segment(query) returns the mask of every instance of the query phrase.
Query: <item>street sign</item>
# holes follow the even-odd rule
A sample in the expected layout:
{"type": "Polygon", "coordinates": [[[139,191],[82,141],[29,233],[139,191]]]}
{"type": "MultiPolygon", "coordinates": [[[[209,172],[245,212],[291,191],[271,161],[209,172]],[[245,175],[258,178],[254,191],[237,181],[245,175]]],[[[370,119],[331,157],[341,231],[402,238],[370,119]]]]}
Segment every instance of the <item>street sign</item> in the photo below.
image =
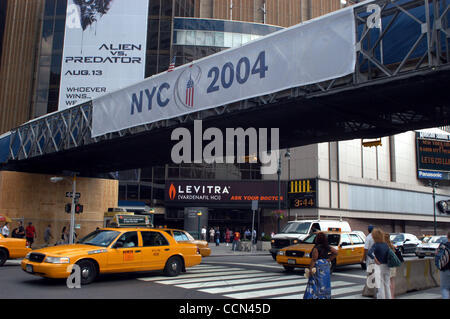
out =
{"type": "Polygon", "coordinates": [[[254,211],[258,209],[258,200],[252,200],[252,210],[254,211]]]}
{"type": "MultiPolygon", "coordinates": [[[[72,198],[73,196],[73,192],[66,192],[66,193],[65,197],[72,198]]],[[[81,193],[77,192],[75,194],[75,198],[79,198],[81,197],[81,193]]]]}

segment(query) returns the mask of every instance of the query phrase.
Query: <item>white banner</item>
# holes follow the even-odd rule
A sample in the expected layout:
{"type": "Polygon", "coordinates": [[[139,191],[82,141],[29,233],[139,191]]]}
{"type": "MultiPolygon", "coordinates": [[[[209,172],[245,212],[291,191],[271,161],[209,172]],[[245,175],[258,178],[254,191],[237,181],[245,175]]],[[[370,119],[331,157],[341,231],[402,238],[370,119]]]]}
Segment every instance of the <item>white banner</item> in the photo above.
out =
{"type": "Polygon", "coordinates": [[[354,71],[356,58],[355,47],[355,25],[353,11],[351,7],[275,33],[249,43],[239,48],[230,49],[177,68],[173,71],[156,75],[136,84],[93,100],[93,111],[92,136],[94,137],[132,127],[178,116],[289,88],[314,83],[344,76],[354,71]]]}
{"type": "Polygon", "coordinates": [[[90,100],[97,97],[130,85],[144,79],[148,12],[148,0],[94,0],[87,1],[81,0],[68,0],[60,88],[58,109],[61,110],[90,100]]]}

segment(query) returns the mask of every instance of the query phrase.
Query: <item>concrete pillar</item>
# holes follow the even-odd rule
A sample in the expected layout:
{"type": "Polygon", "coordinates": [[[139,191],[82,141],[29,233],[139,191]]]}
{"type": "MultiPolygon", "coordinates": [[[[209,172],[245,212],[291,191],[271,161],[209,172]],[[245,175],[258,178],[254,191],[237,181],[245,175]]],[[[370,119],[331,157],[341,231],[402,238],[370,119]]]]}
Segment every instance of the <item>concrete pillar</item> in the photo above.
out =
{"type": "MultiPolygon", "coordinates": [[[[43,245],[44,241],[43,236],[47,225],[51,224],[53,236],[51,245],[61,238],[61,231],[64,226],[70,226],[70,214],[65,212],[65,204],[71,202],[71,198],[66,198],[66,192],[72,192],[71,178],[55,183],[50,182],[51,175],[36,174],[8,171],[0,171],[0,213],[10,217],[13,221],[10,227],[10,231],[16,228],[19,220],[23,220],[25,228],[31,221],[36,228],[37,234],[33,249],[43,245]]],[[[81,226],[75,230],[79,239],[99,227],[103,227],[103,215],[109,207],[118,207],[118,181],[116,180],[77,177],[77,190],[81,195],[79,203],[83,205],[83,213],[75,215],[75,225],[81,226]]]]}

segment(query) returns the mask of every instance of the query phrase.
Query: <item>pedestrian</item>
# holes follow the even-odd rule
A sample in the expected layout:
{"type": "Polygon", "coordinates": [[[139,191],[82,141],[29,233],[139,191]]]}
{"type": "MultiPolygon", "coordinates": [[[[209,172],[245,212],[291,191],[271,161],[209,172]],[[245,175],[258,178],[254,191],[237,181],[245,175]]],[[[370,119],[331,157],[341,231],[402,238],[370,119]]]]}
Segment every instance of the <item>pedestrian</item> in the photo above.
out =
{"type": "Polygon", "coordinates": [[[229,228],[227,228],[225,234],[225,238],[226,246],[228,247],[230,242],[231,236],[231,232],[229,228]]]}
{"type": "Polygon", "coordinates": [[[9,231],[8,222],[5,222],[5,223],[2,229],[2,234],[5,238],[9,236],[9,231]]]}
{"type": "MultiPolygon", "coordinates": [[[[395,279],[397,267],[390,267],[390,283],[391,299],[394,299],[395,295],[395,279]]],[[[396,248],[393,245],[390,239],[390,235],[388,233],[384,233],[384,240],[391,250],[398,256],[398,252],[396,248]]]]}
{"type": "Polygon", "coordinates": [[[436,253],[435,258],[435,263],[438,267],[440,271],[440,285],[441,289],[442,299],[450,299],[450,262],[449,258],[450,252],[450,230],[447,234],[447,243],[441,243],[436,253]]]}
{"type": "Polygon", "coordinates": [[[37,238],[37,233],[35,228],[33,224],[32,226],[32,222],[29,222],[28,225],[25,230],[26,239],[28,243],[29,248],[32,248],[32,244],[34,243],[35,238],[37,238]]]}
{"type": "Polygon", "coordinates": [[[251,233],[249,229],[247,228],[244,233],[244,236],[246,240],[250,239],[250,237],[251,233]]]}
{"type": "Polygon", "coordinates": [[[215,236],[216,246],[219,246],[220,244],[220,232],[219,227],[216,227],[215,236]]]}
{"type": "Polygon", "coordinates": [[[54,237],[53,236],[51,230],[51,225],[49,224],[45,230],[44,235],[45,247],[48,247],[50,244],[50,239],[54,237]]]}
{"type": "Polygon", "coordinates": [[[215,232],[213,228],[211,226],[210,232],[209,230],[209,235],[210,243],[213,243],[214,241],[215,232]]]}
{"type": "Polygon", "coordinates": [[[207,231],[206,226],[203,226],[201,232],[201,234],[202,240],[206,241],[206,235],[207,231]]]}
{"type": "Polygon", "coordinates": [[[234,232],[233,237],[232,247],[232,251],[237,251],[235,250],[239,248],[240,238],[240,234],[238,231],[234,232]]]}
{"type": "Polygon", "coordinates": [[[61,234],[61,244],[68,244],[69,242],[69,234],[68,230],[66,226],[63,226],[63,228],[61,234]]]}
{"type": "Polygon", "coordinates": [[[379,299],[391,299],[390,278],[390,269],[387,264],[388,260],[389,247],[384,239],[384,234],[382,230],[378,228],[374,228],[372,232],[372,237],[375,243],[370,249],[367,254],[370,257],[374,259],[375,263],[375,279],[377,291],[376,298],[379,299]]]}
{"type": "Polygon", "coordinates": [[[315,245],[311,252],[311,261],[308,270],[309,275],[306,289],[304,295],[303,299],[331,299],[331,274],[330,270],[332,261],[335,259],[338,253],[337,250],[329,245],[327,237],[323,232],[319,232],[315,239],[315,245]]]}
{"type": "Polygon", "coordinates": [[[256,229],[253,229],[253,245],[256,245],[257,241],[257,234],[256,229]]]}
{"type": "Polygon", "coordinates": [[[365,267],[367,272],[367,277],[364,288],[363,289],[362,295],[364,296],[371,297],[375,297],[376,293],[376,289],[374,288],[370,288],[367,284],[368,280],[373,277],[374,269],[375,268],[371,266],[374,264],[374,260],[368,256],[367,255],[368,252],[374,244],[374,241],[372,236],[372,232],[374,227],[372,225],[368,225],[368,230],[369,234],[366,238],[364,249],[363,262],[365,263],[365,267]]]}
{"type": "Polygon", "coordinates": [[[25,236],[25,232],[22,221],[19,221],[18,223],[18,227],[14,228],[12,232],[12,238],[24,238],[25,236]]]}

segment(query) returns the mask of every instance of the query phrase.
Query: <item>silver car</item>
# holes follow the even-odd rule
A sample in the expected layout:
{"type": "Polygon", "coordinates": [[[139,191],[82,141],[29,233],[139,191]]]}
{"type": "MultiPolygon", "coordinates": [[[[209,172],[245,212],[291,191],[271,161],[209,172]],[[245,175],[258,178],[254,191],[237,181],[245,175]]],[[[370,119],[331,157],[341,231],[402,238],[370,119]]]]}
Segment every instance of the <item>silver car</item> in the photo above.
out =
{"type": "Polygon", "coordinates": [[[428,242],[420,244],[416,247],[416,251],[415,252],[416,256],[420,258],[424,258],[426,256],[434,256],[437,249],[441,243],[443,243],[447,242],[447,236],[432,236],[430,240],[428,242]]]}

